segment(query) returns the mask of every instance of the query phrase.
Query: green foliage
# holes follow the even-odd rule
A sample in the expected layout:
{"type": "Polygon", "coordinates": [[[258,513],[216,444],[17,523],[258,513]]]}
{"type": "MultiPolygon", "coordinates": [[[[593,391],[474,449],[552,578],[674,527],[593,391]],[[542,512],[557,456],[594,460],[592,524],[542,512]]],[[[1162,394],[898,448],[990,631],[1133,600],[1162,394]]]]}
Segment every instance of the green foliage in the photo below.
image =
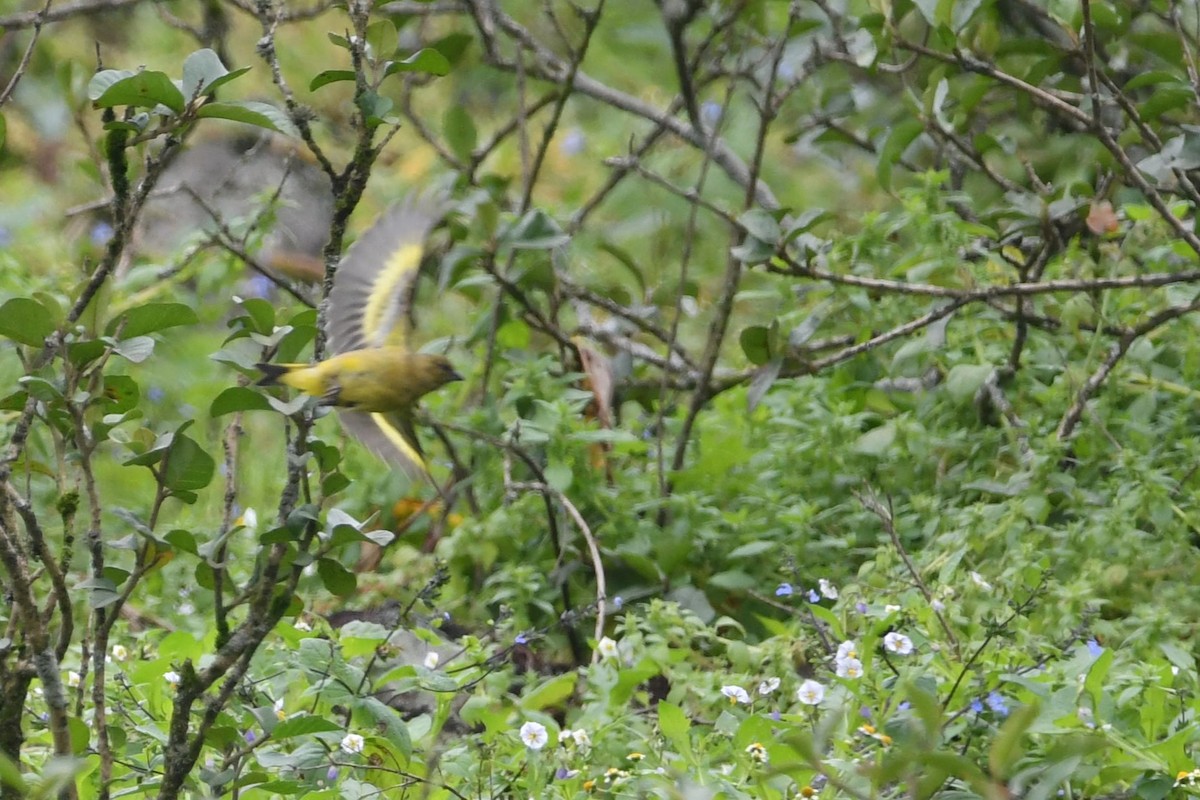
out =
{"type": "Polygon", "coordinates": [[[0,403],[0,564],[7,600],[0,617],[0,796],[368,797],[631,796],[1008,798],[1163,797],[1199,790],[1194,591],[1200,511],[1190,489],[1200,451],[1195,414],[1196,209],[1195,5],[915,3],[660,5],[582,10],[550,4],[427,15],[352,4],[334,20],[260,8],[257,22],[220,2],[168,34],[156,15],[134,12],[130,53],[108,44],[104,62],[164,67],[89,71],[92,36],[40,38],[0,119],[0,182],[34,211],[1,213],[0,374],[11,387],[0,403]],[[319,403],[258,388],[256,363],[321,357],[321,275],[289,272],[289,244],[320,228],[305,256],[332,267],[369,207],[405,194],[416,175],[445,212],[410,311],[427,352],[448,352],[467,380],[428,399],[420,427],[438,486],[407,482],[344,437],[319,403]],[[263,195],[228,205],[192,188],[204,218],[166,254],[142,246],[180,210],[155,203],[180,190],[171,166],[220,136],[210,119],[280,134],[194,171],[263,195]],[[58,115],[68,175],[44,180],[38,126],[58,115]],[[99,217],[64,233],[61,214],[99,196],[99,217]],[[293,206],[325,208],[317,223],[283,224],[293,206]],[[286,164],[268,182],[252,169],[282,150],[286,164]],[[230,70],[217,53],[267,62],[230,70]]]}

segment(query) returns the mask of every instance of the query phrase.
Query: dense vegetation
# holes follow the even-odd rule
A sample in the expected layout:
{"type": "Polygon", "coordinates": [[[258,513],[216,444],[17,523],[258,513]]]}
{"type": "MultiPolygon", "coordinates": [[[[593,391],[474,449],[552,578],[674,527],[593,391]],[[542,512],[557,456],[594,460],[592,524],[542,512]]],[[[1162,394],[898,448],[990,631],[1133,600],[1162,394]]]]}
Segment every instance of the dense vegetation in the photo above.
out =
{"type": "Polygon", "coordinates": [[[0,796],[5,797],[748,797],[1141,797],[1200,792],[1197,662],[1200,423],[1197,417],[1200,161],[1200,13],[1195,0],[802,2],[662,0],[347,2],[80,0],[0,13],[0,549],[0,796]],[[410,306],[422,347],[448,355],[467,379],[427,398],[419,430],[433,463],[432,481],[409,481],[347,439],[325,407],[256,385],[255,362],[321,358],[323,303],[343,250],[386,205],[415,193],[445,205],[410,306]]]}

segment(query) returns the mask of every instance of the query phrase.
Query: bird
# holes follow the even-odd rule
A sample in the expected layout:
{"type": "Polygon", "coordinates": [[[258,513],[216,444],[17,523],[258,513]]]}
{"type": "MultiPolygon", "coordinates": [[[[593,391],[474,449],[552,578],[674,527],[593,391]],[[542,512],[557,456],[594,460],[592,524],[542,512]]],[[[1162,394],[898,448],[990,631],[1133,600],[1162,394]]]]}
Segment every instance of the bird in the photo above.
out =
{"type": "Polygon", "coordinates": [[[318,398],[321,404],[336,407],[343,427],[380,458],[402,469],[412,478],[428,476],[429,468],[414,427],[414,412],[422,396],[463,378],[444,355],[413,352],[410,346],[405,312],[429,234],[441,215],[438,204],[426,198],[410,198],[386,211],[350,248],[338,267],[328,299],[327,326],[329,357],[317,363],[259,363],[260,386],[285,385],[318,398]]]}

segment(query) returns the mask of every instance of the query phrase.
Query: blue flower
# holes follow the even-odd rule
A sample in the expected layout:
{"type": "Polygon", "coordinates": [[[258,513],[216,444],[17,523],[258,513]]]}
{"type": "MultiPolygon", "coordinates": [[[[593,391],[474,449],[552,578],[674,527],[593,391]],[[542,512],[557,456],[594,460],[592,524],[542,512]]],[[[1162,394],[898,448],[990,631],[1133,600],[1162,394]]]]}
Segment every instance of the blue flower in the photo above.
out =
{"type": "Polygon", "coordinates": [[[898,705],[897,710],[901,712],[908,711],[911,707],[910,701],[903,701],[898,705]]]}
{"type": "Polygon", "coordinates": [[[560,152],[566,156],[572,156],[580,154],[584,149],[586,145],[586,138],[583,132],[578,128],[570,128],[560,142],[560,152]]]}
{"type": "Polygon", "coordinates": [[[1087,640],[1086,645],[1091,656],[1096,657],[1100,656],[1104,651],[1104,649],[1095,638],[1087,640]]]}
{"type": "Polygon", "coordinates": [[[326,775],[326,779],[331,782],[336,781],[339,775],[339,770],[337,766],[333,766],[331,765],[328,769],[326,775]]]}
{"type": "Polygon", "coordinates": [[[253,744],[256,740],[256,735],[252,729],[247,729],[244,734],[244,737],[247,743],[253,744]]]}
{"type": "Polygon", "coordinates": [[[973,699],[970,704],[970,708],[974,713],[979,714],[984,711],[984,707],[982,702],[978,699],[973,699]]]}
{"type": "Polygon", "coordinates": [[[620,610],[623,606],[623,598],[620,596],[616,596],[612,599],[612,603],[615,609],[620,610]]]}
{"type": "Polygon", "coordinates": [[[710,125],[715,124],[720,118],[722,114],[722,108],[721,104],[714,101],[705,101],[701,107],[701,117],[704,122],[710,125]]]}
{"type": "Polygon", "coordinates": [[[856,611],[861,614],[866,614],[868,610],[868,605],[862,601],[858,601],[855,606],[856,611]]]}
{"type": "Polygon", "coordinates": [[[987,706],[995,713],[1003,717],[1009,715],[1009,709],[1003,696],[997,692],[994,691],[989,693],[986,699],[987,706]]]}
{"type": "Polygon", "coordinates": [[[517,634],[514,640],[515,644],[520,645],[524,645],[528,643],[529,639],[528,635],[524,632],[517,634]]]}
{"type": "Polygon", "coordinates": [[[795,592],[791,584],[786,582],[780,584],[775,591],[775,595],[778,597],[783,597],[790,596],[795,592]]]}
{"type": "Polygon", "coordinates": [[[98,245],[104,245],[111,239],[114,233],[113,227],[108,222],[102,221],[98,221],[91,229],[89,236],[93,244],[98,245]]]}
{"type": "Polygon", "coordinates": [[[247,297],[265,299],[270,296],[274,288],[274,283],[264,275],[256,273],[248,278],[244,283],[243,292],[247,297]]]}
{"type": "Polygon", "coordinates": [[[820,601],[820,596],[818,592],[814,589],[810,589],[808,593],[808,599],[810,603],[816,603],[820,601]]]}

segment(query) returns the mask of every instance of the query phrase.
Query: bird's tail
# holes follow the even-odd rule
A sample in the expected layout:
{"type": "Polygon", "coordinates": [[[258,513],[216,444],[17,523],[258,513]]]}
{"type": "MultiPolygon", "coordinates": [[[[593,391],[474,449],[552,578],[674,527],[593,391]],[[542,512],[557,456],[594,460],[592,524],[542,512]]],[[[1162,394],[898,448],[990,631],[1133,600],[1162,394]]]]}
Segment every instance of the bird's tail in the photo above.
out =
{"type": "Polygon", "coordinates": [[[288,364],[277,364],[262,362],[254,366],[264,374],[255,384],[261,386],[270,386],[282,384],[281,378],[295,369],[296,365],[288,364]]]}

